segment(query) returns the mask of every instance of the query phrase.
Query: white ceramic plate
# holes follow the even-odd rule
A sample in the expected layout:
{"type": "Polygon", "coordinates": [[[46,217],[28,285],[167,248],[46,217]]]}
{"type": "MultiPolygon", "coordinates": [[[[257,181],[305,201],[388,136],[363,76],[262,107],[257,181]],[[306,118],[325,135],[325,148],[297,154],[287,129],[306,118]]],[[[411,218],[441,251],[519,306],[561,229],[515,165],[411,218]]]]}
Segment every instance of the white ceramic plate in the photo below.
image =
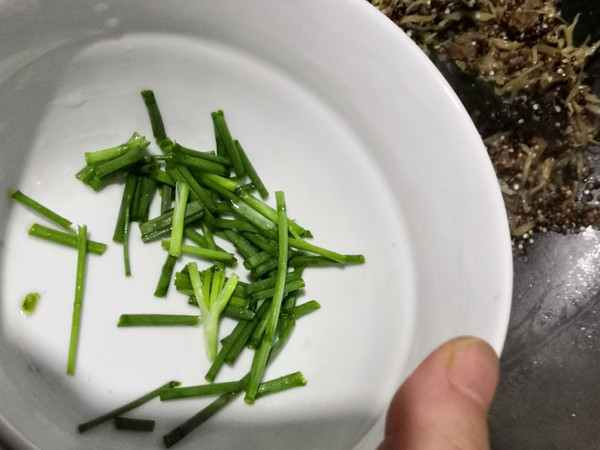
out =
{"type": "MultiPolygon", "coordinates": [[[[491,164],[470,120],[450,89],[426,58],[400,30],[364,0],[296,1],[149,1],[107,2],[12,0],[0,3],[0,191],[18,188],[77,223],[87,223],[92,239],[110,243],[121,193],[118,185],[96,194],[73,177],[83,165],[83,153],[119,144],[135,131],[152,136],[139,90],[150,87],[157,95],[169,135],[190,146],[207,150],[214,146],[209,112],[223,108],[234,135],[241,141],[271,191],[285,191],[289,215],[313,230],[315,243],[347,253],[364,253],[367,264],[342,270],[314,269],[307,272],[304,299],[317,298],[323,309],[299,321],[289,345],[268,372],[268,379],[301,369],[308,381],[308,386],[264,399],[249,407],[239,400],[179,444],[178,448],[373,448],[380,440],[383,413],[400,382],[432,348],[450,337],[469,333],[489,340],[499,352],[505,335],[511,295],[511,254],[503,207],[491,164]]],[[[165,255],[159,245],[141,245],[134,231],[131,248],[133,277],[123,277],[121,247],[112,244],[103,257],[89,256],[79,353],[74,377],[65,374],[74,285],[76,252],[25,236],[30,224],[42,219],[3,197],[0,201],[0,361],[0,432],[10,446],[21,448],[160,448],[162,435],[207,404],[207,399],[148,404],[132,415],[157,418],[157,429],[151,434],[116,432],[108,423],[79,436],[75,426],[175,378],[187,385],[200,383],[207,368],[200,329],[116,329],[120,313],[194,313],[174,290],[165,300],[151,296],[165,255]],[[32,290],[43,295],[32,317],[21,316],[20,301],[32,290]]],[[[218,380],[229,380],[248,369],[249,355],[218,380]]]]}

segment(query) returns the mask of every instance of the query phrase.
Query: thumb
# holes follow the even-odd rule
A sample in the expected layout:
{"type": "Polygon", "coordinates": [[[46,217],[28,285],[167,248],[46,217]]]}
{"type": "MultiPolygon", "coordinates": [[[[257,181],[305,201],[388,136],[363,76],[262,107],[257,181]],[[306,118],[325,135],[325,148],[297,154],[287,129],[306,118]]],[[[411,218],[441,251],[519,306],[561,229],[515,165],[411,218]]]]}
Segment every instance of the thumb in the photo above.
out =
{"type": "Polygon", "coordinates": [[[447,342],[430,354],[404,383],[396,393],[388,411],[384,440],[378,450],[405,449],[444,449],[453,448],[466,450],[485,449],[489,448],[487,424],[487,415],[498,381],[499,368],[498,359],[493,349],[483,341],[475,338],[461,337],[447,342]]]}

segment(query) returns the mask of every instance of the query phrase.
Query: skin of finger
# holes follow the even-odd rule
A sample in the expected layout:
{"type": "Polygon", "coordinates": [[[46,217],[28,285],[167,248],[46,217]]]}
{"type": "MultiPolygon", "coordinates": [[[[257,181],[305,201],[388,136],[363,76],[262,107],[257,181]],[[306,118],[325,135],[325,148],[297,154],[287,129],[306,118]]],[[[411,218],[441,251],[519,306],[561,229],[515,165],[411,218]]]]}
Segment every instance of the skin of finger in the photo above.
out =
{"type": "Polygon", "coordinates": [[[383,450],[396,449],[449,449],[476,450],[490,448],[487,427],[487,412],[492,401],[498,381],[499,368],[497,355],[487,343],[478,339],[467,337],[460,337],[445,343],[428,356],[406,381],[396,393],[388,411],[385,438],[379,449],[383,450]]]}

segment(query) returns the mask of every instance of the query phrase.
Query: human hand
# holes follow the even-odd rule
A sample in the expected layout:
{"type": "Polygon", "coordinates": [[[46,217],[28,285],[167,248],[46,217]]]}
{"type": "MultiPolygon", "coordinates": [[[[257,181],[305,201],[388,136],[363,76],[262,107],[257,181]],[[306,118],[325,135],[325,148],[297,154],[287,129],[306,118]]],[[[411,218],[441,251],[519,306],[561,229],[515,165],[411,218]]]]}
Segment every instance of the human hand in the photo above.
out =
{"type": "Polygon", "coordinates": [[[442,345],[430,354],[402,385],[395,395],[388,411],[384,440],[378,450],[406,449],[413,450],[438,450],[453,449],[470,450],[489,449],[489,442],[487,424],[487,414],[498,382],[499,364],[495,351],[486,342],[470,337],[460,337],[452,340],[442,345]]]}

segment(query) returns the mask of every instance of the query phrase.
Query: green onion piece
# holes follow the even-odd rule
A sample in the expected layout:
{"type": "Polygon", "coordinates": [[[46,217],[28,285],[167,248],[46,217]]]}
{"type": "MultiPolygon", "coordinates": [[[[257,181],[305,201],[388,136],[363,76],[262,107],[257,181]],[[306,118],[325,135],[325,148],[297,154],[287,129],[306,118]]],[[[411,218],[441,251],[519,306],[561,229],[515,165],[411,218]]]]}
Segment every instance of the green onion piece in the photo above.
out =
{"type": "MultiPolygon", "coordinates": [[[[283,288],[283,295],[297,290],[305,286],[304,280],[300,278],[301,279],[292,279],[290,282],[286,281],[283,288]]],[[[266,298],[269,298],[273,296],[275,292],[275,287],[262,290],[252,294],[251,299],[252,302],[256,302],[266,298]]]]}
{"type": "Polygon", "coordinates": [[[272,347],[269,356],[267,364],[271,363],[279,354],[289,339],[292,332],[295,327],[295,320],[292,319],[283,321],[283,317],[280,321],[280,328],[279,335],[278,339],[272,347]]]}
{"type": "MultiPolygon", "coordinates": [[[[245,288],[245,292],[249,295],[258,293],[267,289],[270,289],[274,287],[276,282],[276,277],[270,277],[265,279],[252,282],[248,284],[245,288]]],[[[287,283],[298,280],[302,279],[301,273],[297,272],[291,272],[287,273],[285,281],[287,283]]]]}
{"type": "Polygon", "coordinates": [[[291,308],[284,308],[283,311],[294,319],[297,319],[305,315],[320,309],[321,305],[315,300],[310,301],[302,304],[291,308]]]}
{"type": "Polygon", "coordinates": [[[283,376],[260,384],[257,391],[257,398],[263,397],[267,395],[306,385],[307,383],[302,373],[298,371],[294,373],[283,376]]]}
{"type": "MultiPolygon", "coordinates": [[[[189,263],[188,268],[195,295],[201,310],[202,319],[207,357],[210,361],[214,360],[217,354],[218,336],[218,325],[220,316],[223,310],[226,306],[238,282],[238,275],[232,274],[227,281],[222,289],[220,289],[221,283],[218,281],[215,286],[220,290],[216,299],[210,305],[210,296],[206,296],[203,291],[205,290],[208,283],[206,280],[203,286],[195,263],[189,263]]],[[[224,277],[224,272],[217,272],[223,274],[224,277]]],[[[218,275],[220,280],[222,276],[218,275]]]]}
{"type": "Polygon", "coordinates": [[[268,253],[264,251],[262,251],[244,260],[243,266],[250,271],[274,257],[268,253]]]}
{"type": "Polygon", "coordinates": [[[195,315],[180,315],[172,314],[174,315],[162,314],[122,314],[119,318],[117,326],[120,327],[148,326],[195,326],[199,324],[199,317],[195,315]]]}
{"type": "Polygon", "coordinates": [[[206,396],[241,390],[244,386],[243,381],[232,381],[234,382],[215,383],[193,386],[179,387],[161,390],[160,397],[161,401],[173,400],[186,398],[206,396]]]}
{"type": "Polygon", "coordinates": [[[135,147],[139,147],[143,148],[148,146],[149,144],[145,137],[140,135],[135,131],[128,141],[118,146],[102,150],[91,152],[87,152],[84,154],[86,163],[91,164],[102,162],[108,160],[113,159],[126,153],[135,147]]]}
{"type": "Polygon", "coordinates": [[[211,114],[214,124],[217,129],[227,155],[231,161],[235,173],[238,178],[242,178],[246,173],[244,166],[237,148],[234,143],[229,130],[222,110],[220,110],[211,114]]]}
{"type": "Polygon", "coordinates": [[[47,218],[65,229],[74,235],[76,234],[72,227],[72,222],[57,214],[21,192],[18,190],[11,190],[9,193],[9,199],[20,202],[20,203],[47,218]]]}
{"type": "Polygon", "coordinates": [[[245,237],[233,230],[225,230],[220,233],[215,233],[219,236],[231,242],[238,251],[244,258],[248,258],[259,252],[258,251],[257,248],[251,243],[245,237]]]}
{"type": "Polygon", "coordinates": [[[123,430],[143,432],[152,432],[155,427],[155,420],[145,419],[132,418],[128,418],[117,416],[114,420],[115,428],[119,430],[123,430]]]}
{"type": "MultiPolygon", "coordinates": [[[[220,250],[214,250],[182,244],[181,243],[180,249],[180,253],[191,255],[212,260],[225,262],[232,263],[236,261],[234,255],[220,250]]],[[[170,240],[165,240],[161,243],[163,248],[170,248],[172,244],[170,240]]]]}
{"type": "Polygon", "coordinates": [[[138,222],[143,222],[148,221],[150,204],[153,198],[156,187],[156,181],[146,176],[139,176],[137,183],[131,209],[131,221],[138,222]]]}
{"type": "Polygon", "coordinates": [[[83,423],[78,426],[78,431],[82,433],[94,427],[117,417],[146,403],[159,395],[162,390],[174,387],[180,384],[178,381],[171,381],[154,390],[126,404],[87,422],[83,423]]]}
{"type": "Polygon", "coordinates": [[[74,374],[76,355],[78,344],[81,319],[81,313],[84,284],[85,270],[87,251],[87,227],[84,225],[79,227],[77,236],[78,244],[78,252],[74,301],[72,319],[71,332],[68,356],[67,370],[67,374],[72,375],[74,374]]]}
{"type": "Polygon", "coordinates": [[[186,167],[182,165],[172,164],[167,164],[167,173],[176,181],[186,183],[190,189],[190,194],[193,199],[198,199],[209,212],[215,212],[216,206],[209,192],[200,185],[196,179],[186,167]]]}
{"type": "Polygon", "coordinates": [[[76,178],[96,191],[100,190],[113,179],[119,175],[129,170],[140,163],[144,160],[143,147],[132,147],[129,151],[115,158],[97,163],[87,165],[76,174],[76,178]]]}
{"type": "MultiPolygon", "coordinates": [[[[40,238],[63,245],[73,248],[78,248],[78,238],[77,236],[52,229],[39,224],[33,224],[28,231],[29,235],[40,238]]],[[[99,255],[103,254],[107,247],[106,244],[93,241],[87,241],[87,251],[99,255]]]]}
{"type": "Polygon", "coordinates": [[[165,297],[167,294],[171,279],[173,274],[174,268],[177,258],[171,255],[167,255],[165,262],[162,267],[160,277],[156,288],[153,296],[160,297],[165,297]]]}
{"type": "Polygon", "coordinates": [[[258,175],[247,155],[238,141],[234,139],[234,144],[238,151],[239,155],[244,167],[247,174],[262,198],[268,197],[268,192],[262,181],[258,175]]]}
{"type": "Polygon", "coordinates": [[[290,238],[289,241],[289,246],[298,249],[318,254],[339,262],[343,264],[361,264],[365,262],[365,259],[363,255],[343,255],[314,245],[307,242],[302,239],[290,238]]]}
{"type": "Polygon", "coordinates": [[[245,323],[245,326],[236,340],[232,342],[231,347],[224,359],[224,362],[229,365],[233,364],[246,346],[251,336],[261,320],[267,313],[271,303],[270,300],[262,303],[255,313],[255,318],[251,321],[245,323]]]}
{"type": "Polygon", "coordinates": [[[205,376],[205,378],[209,383],[213,382],[225,361],[225,359],[235,341],[237,340],[247,325],[247,322],[239,322],[234,328],[230,334],[222,343],[222,347],[213,361],[208,371],[205,376]]]}
{"type": "Polygon", "coordinates": [[[154,95],[154,91],[146,89],[141,91],[141,95],[146,106],[150,121],[154,137],[158,139],[166,138],[166,133],[164,125],[160,111],[154,95]]]}
{"type": "MultiPolygon", "coordinates": [[[[277,211],[261,200],[253,196],[244,189],[239,189],[237,193],[240,199],[255,210],[273,222],[277,222],[277,211]]],[[[291,233],[294,235],[311,237],[310,231],[305,229],[292,220],[288,218],[287,223],[291,233]]]]}
{"type": "MultiPolygon", "coordinates": [[[[143,243],[144,242],[149,242],[170,233],[173,225],[173,209],[159,216],[141,224],[139,226],[143,243]]],[[[186,207],[185,212],[184,225],[186,225],[194,222],[203,216],[205,211],[203,205],[198,201],[193,202],[189,202],[186,207]]]]}
{"type": "Polygon", "coordinates": [[[283,192],[275,191],[278,216],[278,227],[279,247],[278,264],[276,277],[277,277],[272,301],[268,313],[268,319],[264,335],[261,343],[256,351],[253,359],[252,366],[244,400],[247,404],[252,404],[256,397],[258,388],[266,366],[269,354],[275,334],[283,297],[283,293],[287,271],[288,249],[288,232],[285,200],[283,192]]]}
{"type": "Polygon", "coordinates": [[[231,162],[229,158],[221,156],[216,154],[212,151],[200,151],[191,149],[183,146],[177,143],[177,151],[178,153],[215,162],[224,165],[230,166],[231,162]]]}
{"type": "Polygon", "coordinates": [[[173,197],[173,193],[174,189],[172,185],[164,184],[162,187],[161,206],[160,210],[162,215],[167,212],[172,208],[173,197]]]}
{"type": "Polygon", "coordinates": [[[176,444],[197,428],[208,420],[224,407],[237,397],[237,395],[242,391],[235,391],[229,393],[223,394],[210,404],[180,425],[175,428],[165,435],[163,437],[163,441],[166,448],[169,448],[176,444]]]}
{"type": "Polygon", "coordinates": [[[250,223],[243,220],[230,219],[220,218],[215,219],[214,228],[225,230],[235,230],[241,232],[259,233],[262,231],[250,223]]]}
{"type": "Polygon", "coordinates": [[[28,293],[22,302],[21,311],[26,315],[32,315],[35,310],[38,301],[40,297],[40,293],[28,293]]]}
{"type": "Polygon", "coordinates": [[[187,184],[178,182],[176,185],[176,189],[175,202],[173,216],[173,223],[171,233],[171,238],[169,248],[169,254],[175,257],[179,257],[181,253],[181,247],[183,238],[185,211],[187,203],[187,199],[189,194],[189,187],[187,184]]]}
{"type": "Polygon", "coordinates": [[[128,174],[125,181],[118,217],[113,236],[113,242],[122,243],[124,242],[127,217],[131,215],[131,207],[136,187],[138,177],[132,174],[128,174]]]}
{"type": "Polygon", "coordinates": [[[252,320],[255,316],[255,312],[251,310],[240,307],[235,306],[231,304],[233,297],[232,298],[227,306],[223,311],[223,315],[234,319],[247,321],[252,320]]]}
{"type": "Polygon", "coordinates": [[[220,163],[203,158],[199,158],[178,152],[179,149],[178,144],[174,144],[172,151],[173,159],[177,164],[185,166],[190,170],[196,172],[209,173],[224,176],[229,175],[229,167],[220,163]]]}

